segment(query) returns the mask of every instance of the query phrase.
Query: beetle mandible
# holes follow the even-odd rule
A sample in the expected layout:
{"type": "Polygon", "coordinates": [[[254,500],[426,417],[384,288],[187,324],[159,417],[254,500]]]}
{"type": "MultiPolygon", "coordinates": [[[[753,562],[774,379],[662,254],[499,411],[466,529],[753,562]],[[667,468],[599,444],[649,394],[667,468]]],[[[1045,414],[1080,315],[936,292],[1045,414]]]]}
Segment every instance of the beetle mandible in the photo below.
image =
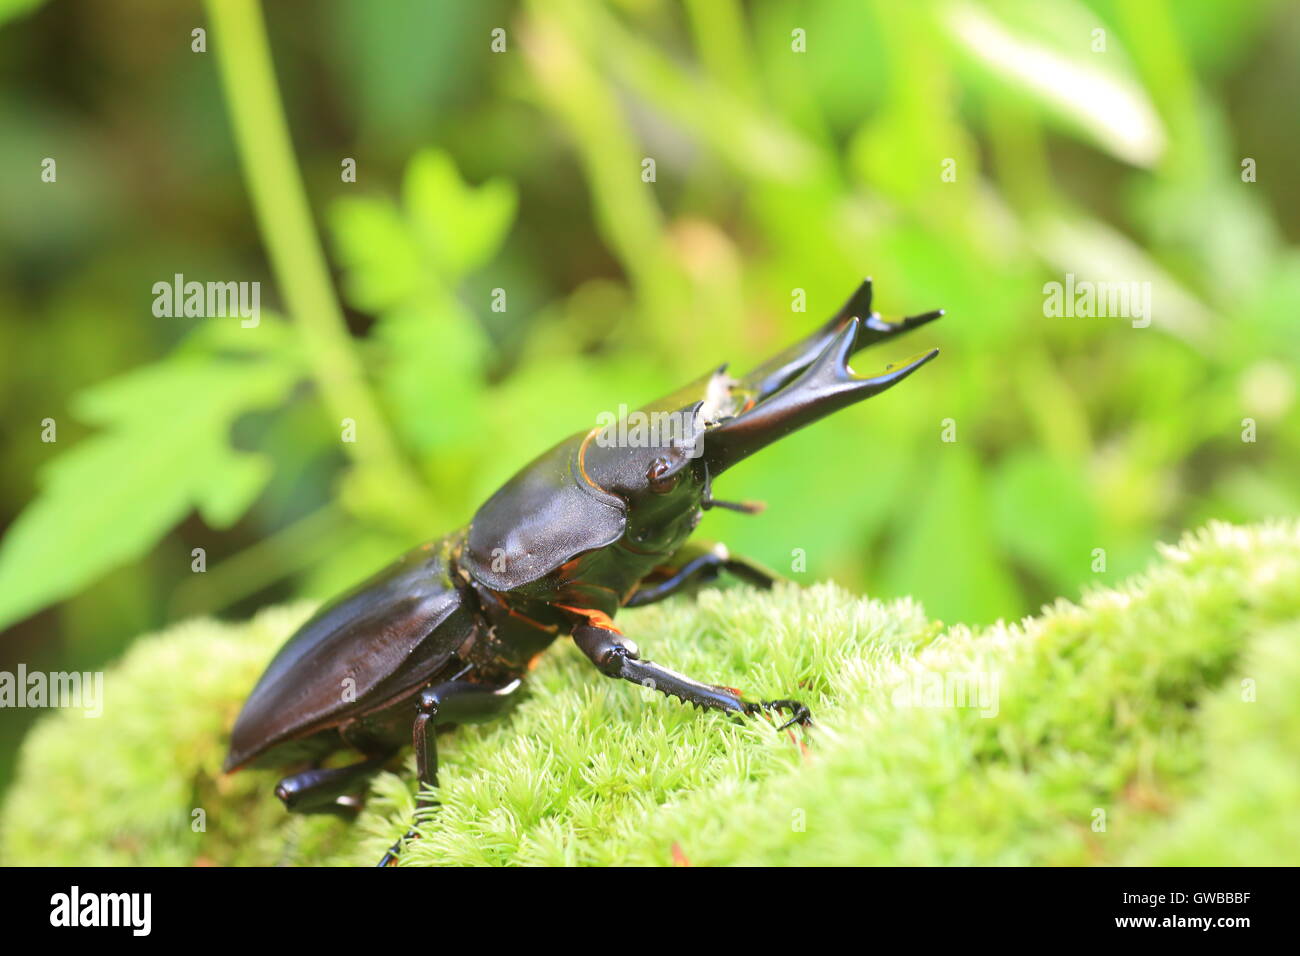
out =
{"type": "MultiPolygon", "coordinates": [[[[423,792],[437,788],[436,727],[489,719],[507,708],[535,657],[566,633],[604,675],[639,683],[692,704],[742,715],[785,710],[791,717],[782,727],[810,722],[809,709],[796,700],[751,701],[726,686],[702,683],[645,659],[612,621],[618,609],[653,603],[724,570],[761,587],[774,583],[770,572],[723,549],[686,545],[688,537],[711,506],[756,511],[756,506],[713,497],[713,479],[737,462],[805,425],[895,385],[939,353],[932,349],[869,378],[857,378],[847,364],[854,352],[939,318],[941,309],[888,323],[871,310],[872,288],[868,278],[828,322],[738,380],[724,366],[639,411],[651,420],[670,425],[628,440],[625,420],[572,435],[522,469],[481,506],[467,527],[419,547],[316,613],[281,648],[251,693],[234,725],[226,772],[249,766],[306,766],[279,781],[275,792],[291,812],[355,813],[363,785],[411,739],[423,792]],[[321,760],[344,747],[359,751],[365,759],[345,767],[322,767],[321,760]]],[[[409,832],[382,858],[380,866],[393,862],[409,832]]]]}

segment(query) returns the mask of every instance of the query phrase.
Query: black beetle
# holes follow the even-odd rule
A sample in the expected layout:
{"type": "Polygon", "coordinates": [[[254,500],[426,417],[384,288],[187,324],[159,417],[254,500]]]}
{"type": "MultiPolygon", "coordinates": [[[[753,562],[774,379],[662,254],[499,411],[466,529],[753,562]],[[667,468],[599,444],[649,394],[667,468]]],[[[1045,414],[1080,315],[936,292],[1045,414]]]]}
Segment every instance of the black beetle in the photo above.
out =
{"type": "MultiPolygon", "coordinates": [[[[888,323],[871,311],[871,280],[866,280],[835,315],[813,333],[737,380],[722,367],[662,400],[568,438],[521,470],[477,511],[468,527],[413,550],[387,569],[321,609],[287,641],[254,688],[233,729],[226,772],[249,766],[308,765],[280,781],[275,791],[290,811],[351,813],[357,808],[356,791],[411,738],[424,790],[437,787],[436,726],[488,719],[506,708],[535,657],[566,632],[604,675],[644,684],[693,704],[748,716],[769,709],[791,712],[787,725],[811,721],[807,707],[795,700],[747,701],[733,688],[702,683],[646,660],[611,621],[619,608],[649,604],[725,570],[760,586],[771,586],[772,574],[720,547],[691,549],[685,541],[711,506],[753,511],[757,506],[720,501],[712,496],[712,479],[740,460],[800,427],[896,384],[939,353],[933,349],[868,379],[855,378],[847,362],[854,352],[942,316],[940,310],[888,323]],[[324,768],[319,761],[344,746],[366,757],[351,766],[324,768]]],[[[392,862],[401,840],[380,861],[392,862]]]]}

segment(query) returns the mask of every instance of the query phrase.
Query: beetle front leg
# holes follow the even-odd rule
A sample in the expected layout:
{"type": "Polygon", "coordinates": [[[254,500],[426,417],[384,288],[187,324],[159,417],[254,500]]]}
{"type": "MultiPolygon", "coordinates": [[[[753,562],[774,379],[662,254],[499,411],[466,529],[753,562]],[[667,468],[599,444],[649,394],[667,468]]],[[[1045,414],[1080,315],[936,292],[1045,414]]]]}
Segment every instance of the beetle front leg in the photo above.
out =
{"type": "Polygon", "coordinates": [[[650,581],[644,580],[624,603],[623,607],[640,607],[668,598],[693,586],[714,580],[725,571],[757,587],[770,588],[778,578],[771,571],[745,558],[732,555],[723,544],[692,543],[685,546],[673,556],[672,563],[655,571],[660,573],[659,579],[650,581]]]}
{"type": "Polygon", "coordinates": [[[603,674],[645,686],[699,707],[717,709],[740,715],[752,715],[771,710],[790,710],[793,716],[778,729],[784,729],[794,724],[806,726],[812,723],[810,711],[803,703],[791,700],[747,701],[733,688],[702,683],[653,662],[641,660],[637,645],[618,632],[592,624],[582,624],[574,628],[573,635],[575,643],[603,674]]]}

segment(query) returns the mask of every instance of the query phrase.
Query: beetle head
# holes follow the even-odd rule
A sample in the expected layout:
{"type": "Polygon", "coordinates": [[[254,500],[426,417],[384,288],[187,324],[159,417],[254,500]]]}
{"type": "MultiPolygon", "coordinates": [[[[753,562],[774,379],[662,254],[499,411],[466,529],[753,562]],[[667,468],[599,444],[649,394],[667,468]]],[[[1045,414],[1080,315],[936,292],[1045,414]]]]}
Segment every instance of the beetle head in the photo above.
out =
{"type": "Polygon", "coordinates": [[[860,379],[847,364],[855,351],[938,318],[943,312],[930,312],[891,324],[870,310],[871,287],[868,279],[826,325],[740,379],[731,378],[722,367],[680,391],[640,410],[608,416],[588,438],[581,457],[583,476],[595,486],[620,497],[628,506],[628,537],[649,549],[688,533],[699,520],[701,509],[719,505],[745,511],[757,510],[755,506],[718,501],[711,496],[713,478],[764,447],[837,410],[877,394],[902,381],[938,354],[937,348],[887,366],[877,375],[860,379]]]}
{"type": "Polygon", "coordinates": [[[633,546],[656,552],[685,537],[699,521],[700,507],[709,480],[702,456],[706,417],[705,400],[674,408],[670,399],[632,411],[621,409],[619,416],[607,415],[586,440],[579,456],[582,477],[596,487],[619,497],[627,504],[627,536],[633,546]]]}

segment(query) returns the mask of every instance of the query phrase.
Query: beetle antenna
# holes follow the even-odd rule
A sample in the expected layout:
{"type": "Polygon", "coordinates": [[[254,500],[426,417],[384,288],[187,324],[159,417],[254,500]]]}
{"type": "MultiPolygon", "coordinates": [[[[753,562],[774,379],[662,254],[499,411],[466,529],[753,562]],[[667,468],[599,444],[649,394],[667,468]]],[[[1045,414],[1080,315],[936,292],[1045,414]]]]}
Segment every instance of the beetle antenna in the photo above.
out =
{"type": "Polygon", "coordinates": [[[766,503],[759,501],[747,500],[739,502],[734,502],[716,499],[712,495],[711,487],[712,475],[705,464],[705,478],[701,506],[703,510],[707,510],[718,507],[746,514],[757,514],[766,509],[766,503]]]}
{"type": "Polygon", "coordinates": [[[737,502],[728,501],[711,498],[707,498],[702,503],[702,507],[706,510],[714,507],[718,507],[746,514],[757,514],[766,509],[766,503],[761,501],[748,500],[737,502]]]}

